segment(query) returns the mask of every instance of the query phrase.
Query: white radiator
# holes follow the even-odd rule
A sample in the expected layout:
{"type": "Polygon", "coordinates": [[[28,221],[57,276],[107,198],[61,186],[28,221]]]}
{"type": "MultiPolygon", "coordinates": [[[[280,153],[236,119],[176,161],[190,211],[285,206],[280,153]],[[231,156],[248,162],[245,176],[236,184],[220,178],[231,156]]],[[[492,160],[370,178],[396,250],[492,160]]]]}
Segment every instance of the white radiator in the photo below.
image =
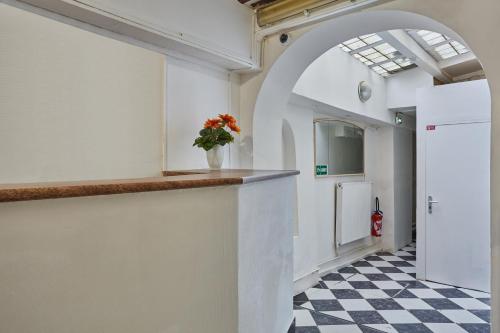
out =
{"type": "Polygon", "coordinates": [[[336,233],[335,237],[337,246],[339,246],[356,240],[364,238],[370,235],[372,202],[372,186],[371,182],[346,182],[337,184],[336,193],[336,233]]]}

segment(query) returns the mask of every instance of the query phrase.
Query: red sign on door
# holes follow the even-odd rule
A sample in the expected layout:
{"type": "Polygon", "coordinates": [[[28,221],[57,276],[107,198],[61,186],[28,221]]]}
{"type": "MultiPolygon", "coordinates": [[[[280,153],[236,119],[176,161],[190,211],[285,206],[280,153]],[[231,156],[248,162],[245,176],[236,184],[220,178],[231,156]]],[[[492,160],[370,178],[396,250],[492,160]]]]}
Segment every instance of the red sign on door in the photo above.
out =
{"type": "Polygon", "coordinates": [[[427,125],[426,128],[427,131],[432,131],[436,129],[436,125],[427,125]]]}

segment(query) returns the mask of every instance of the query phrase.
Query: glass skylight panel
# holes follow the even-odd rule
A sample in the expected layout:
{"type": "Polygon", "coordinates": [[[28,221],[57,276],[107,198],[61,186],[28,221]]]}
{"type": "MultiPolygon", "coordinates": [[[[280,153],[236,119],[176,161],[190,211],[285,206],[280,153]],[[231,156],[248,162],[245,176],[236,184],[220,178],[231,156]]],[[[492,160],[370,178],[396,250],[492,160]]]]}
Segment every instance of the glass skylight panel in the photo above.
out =
{"type": "Polygon", "coordinates": [[[423,37],[424,36],[432,32],[425,30],[419,30],[418,29],[417,34],[423,37]]]}
{"type": "Polygon", "coordinates": [[[362,40],[367,44],[369,45],[380,41],[383,39],[378,35],[376,34],[368,34],[370,35],[365,35],[358,37],[362,40]]]}
{"type": "Polygon", "coordinates": [[[352,50],[354,50],[362,47],[367,45],[366,43],[358,38],[354,38],[352,39],[347,41],[343,43],[346,46],[352,50]]]}
{"type": "Polygon", "coordinates": [[[459,54],[454,50],[450,50],[450,51],[443,52],[439,52],[440,56],[444,59],[447,59],[455,56],[459,54]]]}
{"type": "Polygon", "coordinates": [[[447,59],[465,53],[470,52],[465,46],[458,42],[450,39],[448,36],[438,33],[425,30],[410,30],[410,35],[430,54],[434,57],[436,61],[447,59]]]}
{"type": "Polygon", "coordinates": [[[367,56],[373,53],[378,52],[373,48],[369,48],[359,52],[359,54],[363,56],[367,56]]]}
{"type": "Polygon", "coordinates": [[[450,43],[445,43],[447,44],[443,44],[435,48],[436,51],[439,52],[449,50],[449,49],[453,49],[450,43]]]}
{"type": "Polygon", "coordinates": [[[384,56],[380,55],[379,55],[374,58],[370,59],[372,61],[375,63],[378,63],[388,60],[388,58],[384,56]]]}
{"type": "Polygon", "coordinates": [[[458,52],[454,49],[450,43],[446,43],[435,48],[435,50],[443,59],[447,59],[452,57],[458,55],[458,52]]]}
{"type": "Polygon", "coordinates": [[[430,46],[435,45],[439,43],[443,42],[448,39],[443,35],[439,33],[422,30],[418,32],[418,33],[426,43],[430,46]]]}
{"type": "Polygon", "coordinates": [[[427,40],[426,41],[429,46],[432,46],[440,43],[446,41],[446,38],[444,36],[440,35],[435,38],[427,40]]]}
{"type": "Polygon", "coordinates": [[[372,66],[372,71],[373,69],[376,73],[381,74],[387,73],[387,71],[383,68],[379,66],[374,66],[373,68],[372,66]]]}
{"type": "Polygon", "coordinates": [[[369,34],[353,38],[340,44],[339,47],[344,51],[350,54],[364,64],[368,66],[374,71],[380,75],[386,77],[393,73],[416,66],[410,60],[402,56],[402,54],[391,45],[383,40],[378,34],[369,34]],[[355,51],[359,49],[361,51],[355,51]]]}
{"type": "Polygon", "coordinates": [[[350,49],[343,44],[339,44],[339,48],[340,46],[342,50],[346,52],[350,52],[352,50],[350,49]]]}
{"type": "Polygon", "coordinates": [[[398,51],[388,43],[383,43],[383,44],[376,46],[375,49],[384,55],[387,55],[398,51]]]}
{"type": "Polygon", "coordinates": [[[401,69],[401,67],[395,63],[391,61],[391,62],[384,63],[379,66],[383,67],[385,70],[389,71],[393,71],[401,69]]]}
{"type": "Polygon", "coordinates": [[[344,42],[343,44],[346,45],[351,44],[355,42],[359,41],[359,38],[355,37],[355,38],[350,39],[344,42]]]}
{"type": "Polygon", "coordinates": [[[469,51],[465,46],[460,43],[456,41],[451,41],[451,43],[450,43],[453,47],[459,54],[463,54],[469,52],[469,51]]]}
{"type": "Polygon", "coordinates": [[[406,58],[398,58],[394,60],[399,66],[404,67],[410,66],[414,64],[413,63],[410,59],[406,58]]]}

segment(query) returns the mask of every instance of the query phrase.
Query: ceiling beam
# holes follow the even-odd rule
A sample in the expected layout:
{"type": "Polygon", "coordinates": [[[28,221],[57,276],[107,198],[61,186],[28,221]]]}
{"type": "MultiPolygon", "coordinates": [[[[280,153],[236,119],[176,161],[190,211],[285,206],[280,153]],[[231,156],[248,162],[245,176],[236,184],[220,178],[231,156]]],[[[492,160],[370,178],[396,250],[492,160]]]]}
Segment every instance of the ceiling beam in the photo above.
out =
{"type": "Polygon", "coordinates": [[[419,67],[441,81],[447,83],[451,82],[451,78],[441,68],[436,60],[430,55],[404,30],[393,30],[389,31],[378,33],[381,37],[399,51],[406,57],[410,59],[419,67]]]}
{"type": "Polygon", "coordinates": [[[473,77],[480,77],[484,78],[485,76],[484,70],[480,70],[473,72],[458,76],[454,77],[452,81],[457,82],[469,79],[473,77]]]}

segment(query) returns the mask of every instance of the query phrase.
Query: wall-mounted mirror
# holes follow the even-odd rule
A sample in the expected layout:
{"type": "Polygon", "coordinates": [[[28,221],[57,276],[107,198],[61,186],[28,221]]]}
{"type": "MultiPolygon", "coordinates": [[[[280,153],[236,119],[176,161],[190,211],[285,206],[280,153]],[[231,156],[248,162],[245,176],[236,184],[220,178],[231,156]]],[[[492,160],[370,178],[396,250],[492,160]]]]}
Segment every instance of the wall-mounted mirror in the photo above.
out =
{"type": "Polygon", "coordinates": [[[315,176],[341,175],[364,174],[364,130],[358,126],[345,122],[335,120],[323,119],[314,121],[315,159],[315,176]]]}

